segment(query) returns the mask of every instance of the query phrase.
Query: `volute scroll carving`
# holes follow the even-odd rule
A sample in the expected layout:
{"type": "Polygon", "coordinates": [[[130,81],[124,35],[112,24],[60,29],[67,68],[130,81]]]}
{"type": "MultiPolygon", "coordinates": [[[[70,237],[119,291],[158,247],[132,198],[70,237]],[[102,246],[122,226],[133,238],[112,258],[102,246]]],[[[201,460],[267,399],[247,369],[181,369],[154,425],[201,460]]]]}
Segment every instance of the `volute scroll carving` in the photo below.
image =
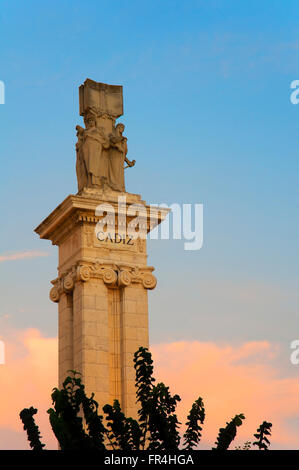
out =
{"type": "Polygon", "coordinates": [[[54,302],[58,302],[60,297],[60,294],[58,288],[54,286],[54,287],[51,288],[49,296],[51,301],[52,300],[54,302]]]}
{"type": "Polygon", "coordinates": [[[151,290],[155,288],[157,283],[157,279],[156,278],[153,274],[149,273],[146,273],[143,277],[143,285],[146,289],[150,289],[151,290]]]}
{"type": "Polygon", "coordinates": [[[110,268],[108,268],[103,271],[103,279],[104,283],[109,285],[112,286],[116,285],[117,281],[117,272],[110,268]]]}
{"type": "Polygon", "coordinates": [[[79,266],[78,269],[78,280],[85,282],[89,280],[91,275],[90,268],[87,266],[79,266]]]}
{"type": "Polygon", "coordinates": [[[131,280],[132,281],[130,273],[126,270],[120,270],[118,274],[118,286],[121,287],[126,287],[131,284],[131,280]]]}
{"type": "Polygon", "coordinates": [[[112,86],[87,79],[84,84],[80,87],[80,113],[84,118],[85,129],[77,124],[76,128],[77,134],[76,152],[77,156],[76,165],[76,169],[78,184],[78,192],[81,193],[85,188],[102,189],[108,187],[115,191],[125,192],[124,169],[135,165],[135,160],[130,161],[127,157],[127,138],[123,136],[125,126],[121,123],[115,124],[115,120],[123,114],[122,95],[122,87],[112,86]]]}
{"type": "Polygon", "coordinates": [[[54,302],[58,302],[62,293],[68,293],[72,292],[75,286],[76,282],[87,282],[92,279],[95,280],[101,280],[110,288],[125,288],[133,284],[142,284],[144,288],[150,290],[155,288],[157,283],[157,279],[152,273],[153,268],[148,266],[138,267],[140,266],[121,265],[119,266],[107,263],[101,263],[97,261],[93,263],[90,262],[86,264],[81,262],[78,266],[75,265],[70,269],[52,282],[53,286],[50,292],[50,299],[54,302]]]}

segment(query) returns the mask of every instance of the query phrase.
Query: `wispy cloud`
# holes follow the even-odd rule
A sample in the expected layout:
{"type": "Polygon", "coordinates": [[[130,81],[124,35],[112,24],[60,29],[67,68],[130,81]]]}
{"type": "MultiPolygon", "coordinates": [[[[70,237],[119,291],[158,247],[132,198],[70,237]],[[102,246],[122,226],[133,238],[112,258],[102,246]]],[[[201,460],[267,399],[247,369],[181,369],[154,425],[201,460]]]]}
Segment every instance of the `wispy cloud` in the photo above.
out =
{"type": "Polygon", "coordinates": [[[298,400],[299,384],[299,378],[289,376],[281,377],[277,365],[277,359],[280,352],[278,344],[266,341],[247,342],[237,346],[218,344],[214,342],[182,341],[170,343],[159,344],[151,346],[155,367],[154,374],[158,381],[162,381],[169,385],[172,393],[177,393],[181,396],[182,400],[178,407],[178,420],[184,423],[193,401],[199,396],[203,396],[206,408],[207,416],[204,428],[201,448],[211,448],[217,435],[218,429],[236,414],[242,412],[246,417],[244,424],[238,431],[237,438],[232,447],[253,439],[253,435],[259,424],[264,420],[273,422],[273,429],[271,441],[273,449],[298,449],[299,437],[299,429],[291,424],[299,415],[299,404],[298,400]]]}
{"type": "Polygon", "coordinates": [[[49,252],[40,251],[28,250],[26,251],[19,252],[8,254],[6,254],[0,255],[0,262],[10,261],[23,259],[27,259],[32,258],[49,256],[49,252]]]}

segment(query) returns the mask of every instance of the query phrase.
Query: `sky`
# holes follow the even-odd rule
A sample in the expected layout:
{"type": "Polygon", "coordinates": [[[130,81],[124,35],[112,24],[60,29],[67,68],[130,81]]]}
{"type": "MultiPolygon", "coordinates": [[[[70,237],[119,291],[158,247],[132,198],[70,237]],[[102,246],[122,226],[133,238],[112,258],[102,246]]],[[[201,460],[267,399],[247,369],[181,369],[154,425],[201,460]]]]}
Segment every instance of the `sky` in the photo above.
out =
{"type": "MultiPolygon", "coordinates": [[[[76,125],[83,123],[79,113],[78,88],[86,78],[107,83],[123,85],[125,134],[128,139],[128,158],[137,160],[136,166],[126,171],[126,187],[129,192],[140,194],[149,203],[204,204],[203,247],[197,251],[185,251],[183,240],[150,240],[148,244],[149,264],[154,266],[159,285],[149,294],[150,344],[156,359],[157,374],[183,397],[187,408],[199,394],[206,395],[210,420],[204,445],[212,444],[220,427],[237,412],[243,412],[248,418],[240,442],[248,440],[262,420],[273,421],[273,448],[299,448],[299,407],[296,396],[299,385],[299,367],[290,363],[291,342],[299,338],[298,311],[298,283],[299,187],[298,182],[299,106],[291,103],[291,82],[299,78],[299,46],[298,7],[294,0],[239,1],[235,0],[185,1],[95,1],[59,0],[29,1],[2,0],[0,11],[0,79],[5,85],[5,104],[0,105],[0,148],[1,170],[0,201],[1,225],[0,274],[1,283],[0,338],[6,345],[6,363],[0,366],[1,388],[6,387],[0,418],[0,448],[26,448],[27,444],[16,413],[32,398],[43,410],[50,406],[49,396],[57,375],[57,305],[49,301],[50,281],[57,276],[57,247],[35,235],[34,229],[67,195],[76,193],[75,157],[76,125]]],[[[41,411],[41,426],[50,446],[54,445],[47,427],[46,414],[41,411]]]]}

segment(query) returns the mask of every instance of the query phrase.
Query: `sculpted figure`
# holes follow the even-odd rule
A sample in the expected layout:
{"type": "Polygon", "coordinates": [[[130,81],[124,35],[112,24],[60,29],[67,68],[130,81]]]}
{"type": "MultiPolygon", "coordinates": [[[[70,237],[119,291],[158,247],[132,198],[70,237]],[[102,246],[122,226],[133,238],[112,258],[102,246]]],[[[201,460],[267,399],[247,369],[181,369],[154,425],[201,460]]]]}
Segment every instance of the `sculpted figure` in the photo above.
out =
{"type": "Polygon", "coordinates": [[[135,165],[135,160],[131,161],[127,159],[127,138],[122,135],[125,127],[121,122],[114,127],[115,120],[103,115],[99,110],[92,108],[88,108],[84,115],[85,129],[80,126],[76,126],[77,136],[78,140],[76,144],[76,169],[78,184],[78,192],[80,192],[85,188],[99,188],[103,189],[107,186],[116,191],[125,192],[124,169],[135,165]],[[112,122],[106,122],[107,120],[112,122]]]}
{"type": "Polygon", "coordinates": [[[77,158],[76,167],[78,182],[78,189],[79,191],[86,187],[97,187],[102,185],[104,180],[108,180],[108,150],[110,145],[108,137],[104,133],[103,129],[97,127],[96,116],[92,113],[88,113],[84,120],[86,128],[84,130],[81,126],[76,126],[78,141],[76,145],[77,158]]]}
{"type": "Polygon", "coordinates": [[[85,163],[82,148],[83,142],[84,130],[81,126],[77,125],[76,127],[78,140],[76,144],[76,152],[77,156],[76,163],[76,170],[78,185],[78,191],[80,191],[85,187],[87,186],[88,174],[88,172],[85,163]]]}
{"type": "Polygon", "coordinates": [[[109,148],[109,142],[102,129],[97,127],[96,122],[96,118],[92,113],[85,118],[85,124],[86,128],[84,132],[82,149],[84,161],[88,173],[87,184],[88,187],[100,186],[102,178],[108,178],[108,154],[106,150],[109,148]]]}
{"type": "Polygon", "coordinates": [[[110,135],[110,145],[108,173],[108,183],[111,188],[115,190],[125,192],[124,169],[125,169],[124,165],[125,161],[130,168],[135,165],[135,160],[129,161],[126,156],[127,154],[127,138],[122,135],[125,128],[124,124],[118,123],[115,129],[115,133],[110,135]]]}

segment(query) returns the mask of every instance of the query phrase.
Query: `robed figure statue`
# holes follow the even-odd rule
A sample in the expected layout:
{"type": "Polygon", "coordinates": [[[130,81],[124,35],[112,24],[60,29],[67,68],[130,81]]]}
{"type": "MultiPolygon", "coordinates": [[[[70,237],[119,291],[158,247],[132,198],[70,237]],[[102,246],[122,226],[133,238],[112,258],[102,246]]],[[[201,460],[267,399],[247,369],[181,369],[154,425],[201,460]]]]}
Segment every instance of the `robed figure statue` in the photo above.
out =
{"type": "Polygon", "coordinates": [[[115,191],[125,192],[124,169],[135,165],[135,160],[131,161],[127,159],[127,138],[122,135],[125,127],[122,123],[115,124],[116,119],[120,117],[123,113],[123,99],[121,86],[104,84],[87,79],[79,88],[80,115],[84,117],[85,129],[80,126],[76,126],[77,134],[76,152],[77,156],[76,169],[78,184],[78,191],[81,192],[86,188],[101,189],[109,188],[115,191]]]}
{"type": "Polygon", "coordinates": [[[125,127],[123,123],[119,123],[116,127],[115,134],[110,134],[110,143],[109,162],[108,169],[109,167],[108,178],[109,184],[111,188],[115,190],[125,192],[124,169],[125,169],[124,165],[125,161],[129,167],[134,166],[136,160],[130,161],[126,158],[127,152],[127,138],[122,135],[125,127]]]}
{"type": "Polygon", "coordinates": [[[98,126],[96,117],[90,113],[85,119],[85,129],[80,126],[76,126],[78,140],[76,144],[76,149],[77,157],[76,168],[78,183],[78,191],[80,192],[85,188],[101,188],[107,186],[116,191],[125,192],[124,168],[135,166],[135,160],[131,161],[127,158],[127,138],[123,136],[124,124],[120,123],[113,128],[113,132],[107,136],[103,127],[98,126]]]}

